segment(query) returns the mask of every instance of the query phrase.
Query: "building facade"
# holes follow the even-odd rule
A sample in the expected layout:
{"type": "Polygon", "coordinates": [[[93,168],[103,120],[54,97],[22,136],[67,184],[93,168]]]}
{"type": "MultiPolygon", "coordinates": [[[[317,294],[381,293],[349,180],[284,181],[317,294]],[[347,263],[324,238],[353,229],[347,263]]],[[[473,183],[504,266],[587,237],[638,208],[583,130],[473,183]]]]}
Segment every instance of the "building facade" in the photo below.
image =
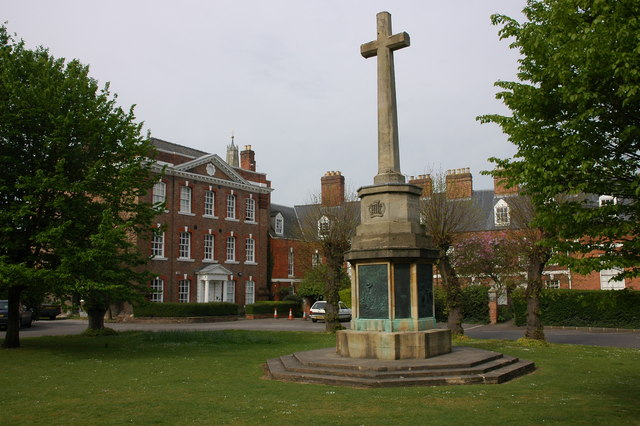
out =
{"type": "Polygon", "coordinates": [[[156,302],[205,302],[224,301],[242,305],[268,299],[267,274],[268,231],[270,226],[270,194],[272,190],[265,174],[256,172],[255,153],[248,145],[240,153],[240,162],[237,161],[238,152],[233,140],[227,149],[236,156],[235,168],[219,156],[158,139],[151,138],[158,153],[152,169],[159,177],[146,201],[164,205],[164,212],[157,216],[153,234],[149,239],[139,241],[141,250],[152,257],[147,266],[154,276],[150,284],[151,289],[150,300],[156,302]]]}

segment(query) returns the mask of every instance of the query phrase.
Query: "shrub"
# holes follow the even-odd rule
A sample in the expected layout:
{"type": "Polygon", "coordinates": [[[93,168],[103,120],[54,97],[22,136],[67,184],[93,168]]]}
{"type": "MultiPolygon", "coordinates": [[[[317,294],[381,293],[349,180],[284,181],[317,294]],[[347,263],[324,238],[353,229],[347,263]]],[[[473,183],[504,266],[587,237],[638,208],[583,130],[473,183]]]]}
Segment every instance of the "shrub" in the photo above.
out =
{"type": "Polygon", "coordinates": [[[253,304],[245,305],[246,314],[253,315],[273,315],[275,309],[279,310],[277,315],[282,316],[287,315],[291,308],[295,317],[300,317],[302,316],[300,303],[296,301],[260,301],[253,304]]]}
{"type": "Polygon", "coordinates": [[[238,315],[240,307],[236,304],[227,302],[213,302],[211,303],[148,303],[134,307],[134,315],[138,317],[189,317],[212,316],[229,316],[238,315]]]}
{"type": "Polygon", "coordinates": [[[462,291],[462,303],[463,321],[469,323],[487,323],[489,319],[489,294],[488,296],[489,288],[482,285],[471,285],[463,288],[462,291]]]}
{"type": "Polygon", "coordinates": [[[352,308],[352,299],[351,288],[347,288],[339,291],[339,300],[343,302],[348,308],[352,308]]]}
{"type": "MultiPolygon", "coordinates": [[[[488,305],[489,299],[487,287],[480,285],[472,285],[462,288],[462,303],[463,321],[469,323],[487,323],[489,319],[489,309],[488,305]]],[[[446,307],[446,295],[444,289],[440,286],[436,286],[434,289],[435,313],[436,322],[447,322],[448,313],[446,307]]]]}
{"type": "MultiPolygon", "coordinates": [[[[544,325],[594,327],[627,328],[640,328],[640,292],[628,290],[583,290],[545,289],[542,293],[540,306],[541,310],[541,320],[544,325]]],[[[523,292],[518,292],[514,298],[514,313],[517,325],[526,325],[526,303],[523,292]]]]}

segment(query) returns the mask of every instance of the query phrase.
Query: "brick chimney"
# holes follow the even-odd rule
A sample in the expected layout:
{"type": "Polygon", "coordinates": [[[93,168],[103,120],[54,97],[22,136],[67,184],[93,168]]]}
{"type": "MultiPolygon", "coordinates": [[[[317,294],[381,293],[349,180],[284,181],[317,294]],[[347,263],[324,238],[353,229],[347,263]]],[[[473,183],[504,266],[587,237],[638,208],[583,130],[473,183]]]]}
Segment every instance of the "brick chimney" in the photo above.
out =
{"type": "Polygon", "coordinates": [[[251,145],[245,145],[244,150],[240,152],[240,168],[251,171],[256,171],[255,153],[252,149],[251,145]]]}
{"type": "Polygon", "coordinates": [[[463,168],[461,169],[457,169],[447,170],[445,179],[447,199],[453,199],[470,198],[472,195],[472,176],[470,172],[470,168],[463,168]]]}
{"type": "Polygon", "coordinates": [[[345,180],[340,171],[328,171],[321,178],[321,201],[324,206],[337,206],[343,204],[344,202],[345,180]]]}
{"type": "Polygon", "coordinates": [[[409,179],[409,183],[415,185],[419,186],[423,188],[422,197],[430,197],[433,192],[433,184],[431,176],[428,174],[426,175],[411,176],[409,179]]]}
{"type": "Polygon", "coordinates": [[[517,185],[507,188],[506,185],[506,178],[494,176],[494,195],[501,196],[507,195],[518,194],[519,192],[519,186],[517,185]]]}

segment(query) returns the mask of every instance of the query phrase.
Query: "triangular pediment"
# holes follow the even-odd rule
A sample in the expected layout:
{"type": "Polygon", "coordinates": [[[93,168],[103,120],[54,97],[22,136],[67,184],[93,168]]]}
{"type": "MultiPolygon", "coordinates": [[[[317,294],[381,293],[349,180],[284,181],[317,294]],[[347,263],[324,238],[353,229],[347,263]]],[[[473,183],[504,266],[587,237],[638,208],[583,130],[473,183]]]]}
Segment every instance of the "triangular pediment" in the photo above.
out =
{"type": "Polygon", "coordinates": [[[200,276],[203,275],[224,277],[225,281],[227,279],[226,277],[234,273],[223,266],[219,264],[211,264],[202,268],[195,273],[200,276]]]}
{"type": "Polygon", "coordinates": [[[174,170],[206,176],[219,179],[231,181],[240,184],[248,185],[251,184],[216,154],[208,154],[193,160],[175,166],[174,170]]]}

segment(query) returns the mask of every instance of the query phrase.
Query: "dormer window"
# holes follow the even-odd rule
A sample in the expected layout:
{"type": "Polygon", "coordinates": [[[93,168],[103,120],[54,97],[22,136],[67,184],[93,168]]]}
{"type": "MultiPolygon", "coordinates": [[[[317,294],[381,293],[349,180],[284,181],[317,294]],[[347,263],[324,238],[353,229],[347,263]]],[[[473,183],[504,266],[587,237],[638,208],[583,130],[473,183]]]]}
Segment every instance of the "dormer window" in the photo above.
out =
{"type": "Polygon", "coordinates": [[[494,209],[494,222],[496,226],[508,226],[510,223],[510,217],[509,206],[505,201],[501,199],[495,204],[494,209]]]}
{"type": "Polygon", "coordinates": [[[274,229],[276,234],[279,235],[283,235],[284,231],[284,221],[283,217],[281,213],[278,213],[275,218],[275,222],[274,229]]]}
{"type": "Polygon", "coordinates": [[[617,198],[613,196],[609,195],[601,195],[599,198],[599,207],[602,207],[606,205],[616,205],[617,203],[617,198]]]}
{"type": "Polygon", "coordinates": [[[322,216],[318,221],[318,236],[320,239],[324,239],[328,236],[330,229],[330,221],[328,217],[324,216],[322,216]]]}

